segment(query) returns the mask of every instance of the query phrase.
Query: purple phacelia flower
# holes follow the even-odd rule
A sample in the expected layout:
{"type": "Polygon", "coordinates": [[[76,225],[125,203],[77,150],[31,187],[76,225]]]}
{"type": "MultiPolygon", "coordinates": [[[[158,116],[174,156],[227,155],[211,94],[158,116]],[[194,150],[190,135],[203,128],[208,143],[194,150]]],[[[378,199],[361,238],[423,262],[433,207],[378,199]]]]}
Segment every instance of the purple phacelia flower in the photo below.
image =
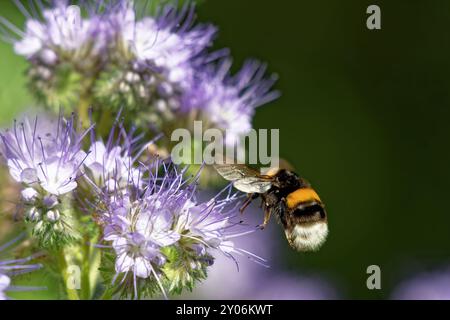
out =
{"type": "Polygon", "coordinates": [[[450,300],[450,269],[447,265],[446,267],[433,270],[423,271],[414,275],[407,279],[405,279],[395,287],[390,298],[394,300],[450,300]]]}
{"type": "Polygon", "coordinates": [[[255,231],[256,227],[245,226],[237,218],[238,196],[231,193],[231,187],[224,190],[225,196],[219,195],[205,202],[196,200],[196,179],[185,179],[185,170],[180,171],[172,165],[156,160],[146,169],[143,185],[129,184],[127,192],[116,192],[112,195],[110,190],[103,193],[100,209],[104,227],[104,240],[110,243],[115,255],[115,281],[129,290],[128,294],[138,298],[138,288],[154,283],[166,297],[166,291],[173,293],[185,289],[191,289],[195,282],[206,278],[206,270],[213,262],[213,252],[219,252],[236,261],[234,255],[244,255],[259,262],[264,260],[244,250],[234,246],[233,239],[255,231]]]}
{"type": "MultiPolygon", "coordinates": [[[[0,36],[8,42],[12,43],[17,54],[25,57],[30,63],[27,73],[29,87],[37,99],[46,107],[56,111],[62,106],[75,106],[88,96],[97,75],[108,61],[110,49],[116,34],[109,18],[108,12],[113,8],[116,1],[112,1],[107,6],[105,1],[97,5],[82,1],[83,5],[71,5],[69,0],[56,0],[49,3],[40,1],[30,1],[27,7],[17,0],[16,4],[27,20],[23,31],[3,17],[0,17],[0,36]]],[[[86,115],[84,109],[78,112],[83,119],[86,115]]]]}
{"type": "Polygon", "coordinates": [[[109,189],[120,188],[126,186],[130,179],[139,179],[139,170],[132,167],[134,161],[131,156],[127,155],[127,151],[120,146],[115,146],[111,148],[108,148],[103,141],[99,140],[93,143],[89,149],[89,153],[84,162],[84,166],[89,170],[92,176],[92,180],[96,185],[101,187],[105,184],[109,189]]]}
{"type": "Polygon", "coordinates": [[[27,187],[23,193],[25,199],[32,199],[37,194],[28,188],[34,189],[58,196],[68,193],[76,188],[79,169],[86,155],[81,149],[81,142],[84,136],[77,133],[74,124],[74,118],[67,120],[60,118],[56,121],[48,119],[32,120],[26,119],[20,122],[15,121],[13,127],[0,134],[0,149],[9,169],[10,174],[17,182],[22,183],[27,187]]]}
{"type": "Polygon", "coordinates": [[[19,0],[15,2],[27,19],[24,32],[2,17],[0,21],[9,31],[5,34],[4,38],[14,43],[14,49],[17,54],[24,56],[28,59],[37,59],[48,65],[52,65],[65,59],[70,56],[77,57],[80,63],[88,56],[99,56],[103,53],[109,42],[112,36],[111,29],[107,19],[104,19],[102,15],[90,10],[87,18],[82,16],[82,9],[76,5],[69,5],[69,1],[63,0],[53,1],[51,6],[45,6],[39,1],[37,1],[38,9],[33,4],[30,11],[25,8],[19,0]]]}
{"type": "Polygon", "coordinates": [[[83,163],[83,169],[85,179],[97,188],[117,192],[124,189],[130,184],[136,185],[142,183],[142,172],[138,164],[141,155],[161,136],[157,135],[153,140],[142,142],[142,135],[135,135],[135,128],[127,132],[119,120],[121,113],[120,111],[105,142],[95,136],[95,130],[91,130],[91,144],[87,155],[83,163]]]}
{"type": "Polygon", "coordinates": [[[26,222],[32,223],[32,233],[43,247],[60,246],[75,239],[79,236],[73,222],[72,197],[74,190],[78,187],[79,179],[83,174],[81,168],[86,154],[81,148],[82,141],[89,129],[82,134],[78,134],[75,125],[75,119],[73,115],[68,121],[61,117],[54,119],[42,117],[38,119],[37,117],[32,121],[25,119],[20,122],[15,121],[14,127],[0,134],[0,150],[7,165],[12,178],[21,184],[23,188],[21,191],[22,199],[18,208],[24,212],[26,222]]]}
{"type": "Polygon", "coordinates": [[[166,123],[175,119],[180,105],[180,98],[184,90],[190,86],[196,72],[196,67],[193,62],[199,59],[212,43],[217,28],[208,24],[194,24],[195,16],[194,6],[187,3],[180,9],[170,4],[162,6],[151,16],[139,16],[139,9],[133,1],[124,1],[108,10],[109,20],[115,33],[115,38],[109,51],[109,62],[102,71],[94,85],[93,95],[95,100],[114,109],[119,109],[123,107],[128,111],[139,113],[138,121],[148,126],[149,122],[159,129],[166,123]]]}
{"type": "Polygon", "coordinates": [[[248,226],[243,226],[236,215],[237,209],[235,206],[238,203],[236,195],[230,195],[221,200],[218,196],[205,202],[198,202],[194,199],[186,199],[181,210],[178,210],[176,230],[182,235],[198,242],[194,244],[196,249],[200,253],[210,249],[219,251],[226,256],[232,258],[232,254],[245,255],[260,263],[264,260],[242,249],[235,247],[233,238],[239,237],[254,231],[254,229],[248,226]]]}
{"type": "MultiPolygon", "coordinates": [[[[12,277],[22,274],[34,271],[42,267],[40,264],[27,264],[31,261],[39,256],[39,253],[25,258],[17,259],[8,259],[4,260],[0,259],[0,300],[6,300],[10,298],[5,294],[9,291],[18,291],[39,290],[43,288],[16,286],[12,285],[12,277]]],[[[0,256],[4,255],[6,250],[19,241],[23,239],[23,235],[22,235],[1,246],[0,247],[0,256]]]]}
{"type": "Polygon", "coordinates": [[[127,47],[136,64],[141,67],[154,69],[155,74],[160,74],[164,76],[167,82],[162,86],[161,90],[168,90],[169,83],[180,83],[190,78],[193,71],[191,64],[192,59],[211,45],[217,29],[210,25],[193,25],[194,17],[194,6],[187,4],[180,10],[170,4],[161,8],[155,17],[147,16],[141,18],[137,17],[136,9],[132,7],[132,2],[127,2],[122,5],[121,9],[114,15],[116,28],[123,47],[127,47]]]}
{"type": "Polygon", "coordinates": [[[277,98],[280,94],[276,91],[272,91],[272,86],[276,80],[276,76],[266,77],[266,66],[261,64],[256,61],[247,61],[239,72],[234,75],[230,75],[231,60],[226,57],[217,62],[209,64],[196,74],[196,78],[191,84],[191,86],[185,93],[182,100],[182,111],[186,113],[196,109],[200,114],[200,118],[204,119],[213,127],[226,131],[226,143],[229,145],[234,145],[242,135],[248,134],[252,126],[252,120],[256,108],[277,98]]]}
{"type": "Polygon", "coordinates": [[[115,209],[112,219],[112,224],[107,227],[105,231],[105,241],[112,241],[112,244],[117,254],[116,269],[117,272],[126,272],[130,270],[141,278],[148,278],[152,273],[152,263],[160,267],[165,261],[165,258],[160,251],[162,247],[171,245],[179,241],[180,235],[171,229],[173,222],[173,216],[168,208],[163,208],[161,203],[156,196],[152,196],[132,202],[128,202],[125,206],[115,209]]]}

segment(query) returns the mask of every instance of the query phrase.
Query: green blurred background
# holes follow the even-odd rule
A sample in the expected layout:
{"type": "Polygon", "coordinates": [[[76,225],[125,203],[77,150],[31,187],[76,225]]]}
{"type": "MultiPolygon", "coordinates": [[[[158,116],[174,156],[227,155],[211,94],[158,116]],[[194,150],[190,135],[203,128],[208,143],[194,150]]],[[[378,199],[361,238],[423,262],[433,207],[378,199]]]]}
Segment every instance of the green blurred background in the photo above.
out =
{"type": "MultiPolygon", "coordinates": [[[[292,163],[300,173],[311,181],[325,201],[329,215],[330,233],[328,241],[319,252],[312,254],[299,254],[288,248],[280,227],[277,246],[281,252],[281,266],[291,272],[314,272],[332,278],[344,298],[388,298],[393,287],[416,272],[450,264],[450,211],[446,202],[450,192],[450,124],[450,36],[450,2],[445,0],[423,1],[401,0],[393,1],[277,0],[207,0],[198,5],[199,21],[215,23],[221,30],[215,47],[229,47],[238,65],[248,56],[268,61],[270,70],[281,76],[276,88],[283,92],[279,100],[258,110],[254,123],[256,128],[279,128],[281,137],[281,155],[292,163]],[[382,30],[369,31],[366,27],[366,7],[371,4],[379,4],[382,14],[382,30]],[[373,264],[380,265],[382,273],[382,290],[368,290],[366,286],[366,267],[373,264]]],[[[31,102],[25,87],[23,74],[26,64],[23,59],[14,55],[9,45],[0,42],[0,124],[5,124],[31,102]]],[[[23,19],[10,1],[0,1],[0,14],[20,24],[23,19]]]]}

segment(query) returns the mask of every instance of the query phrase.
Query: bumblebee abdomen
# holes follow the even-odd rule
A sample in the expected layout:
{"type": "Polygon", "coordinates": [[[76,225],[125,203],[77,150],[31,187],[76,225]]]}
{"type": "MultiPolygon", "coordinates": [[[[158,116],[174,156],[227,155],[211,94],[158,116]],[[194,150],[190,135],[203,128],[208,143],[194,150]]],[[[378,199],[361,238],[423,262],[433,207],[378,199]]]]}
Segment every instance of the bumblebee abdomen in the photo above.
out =
{"type": "Polygon", "coordinates": [[[315,202],[321,203],[320,197],[318,195],[313,188],[300,188],[290,193],[286,198],[286,204],[289,209],[293,209],[295,208],[302,203],[315,202]]]}
{"type": "Polygon", "coordinates": [[[328,233],[327,216],[320,198],[315,190],[309,187],[304,187],[296,190],[287,195],[285,202],[287,209],[285,216],[285,234],[291,246],[298,251],[314,251],[320,248],[325,241],[328,233]]]}

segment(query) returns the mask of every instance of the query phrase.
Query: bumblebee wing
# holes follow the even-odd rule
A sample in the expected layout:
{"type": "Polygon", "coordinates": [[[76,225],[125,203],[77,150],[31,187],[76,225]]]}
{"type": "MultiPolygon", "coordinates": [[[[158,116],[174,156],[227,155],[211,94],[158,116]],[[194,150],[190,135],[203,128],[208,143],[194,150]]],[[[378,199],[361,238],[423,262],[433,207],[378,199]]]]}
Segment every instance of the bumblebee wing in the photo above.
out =
{"type": "Polygon", "coordinates": [[[223,164],[219,165],[214,166],[219,174],[225,179],[233,182],[234,187],[239,190],[246,193],[263,193],[268,191],[272,185],[272,178],[267,176],[262,176],[255,170],[244,165],[236,164],[223,164]]]}
{"type": "Polygon", "coordinates": [[[274,167],[272,167],[266,170],[265,175],[272,176],[272,177],[276,175],[281,169],[284,169],[293,172],[295,171],[294,167],[287,161],[284,159],[280,158],[279,161],[278,165],[274,167]]]}
{"type": "Polygon", "coordinates": [[[246,178],[240,179],[233,182],[233,186],[237,189],[243,192],[248,193],[265,193],[271,188],[272,184],[270,181],[262,179],[258,177],[248,177],[246,178]]]}
{"type": "Polygon", "coordinates": [[[214,165],[215,168],[220,175],[225,179],[229,181],[234,181],[248,177],[260,177],[260,175],[257,171],[242,164],[222,164],[218,165],[214,165]]]}

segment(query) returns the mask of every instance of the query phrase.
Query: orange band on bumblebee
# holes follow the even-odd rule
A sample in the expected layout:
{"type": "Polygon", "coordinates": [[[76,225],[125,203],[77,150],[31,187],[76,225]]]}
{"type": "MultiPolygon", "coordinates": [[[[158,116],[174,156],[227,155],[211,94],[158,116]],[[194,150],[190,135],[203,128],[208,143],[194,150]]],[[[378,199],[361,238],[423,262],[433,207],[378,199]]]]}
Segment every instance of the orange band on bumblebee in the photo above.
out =
{"type": "Polygon", "coordinates": [[[321,203],[320,197],[318,195],[312,188],[301,188],[291,193],[287,196],[287,204],[288,208],[292,208],[297,206],[298,204],[307,202],[316,201],[320,203],[321,203]]]}

